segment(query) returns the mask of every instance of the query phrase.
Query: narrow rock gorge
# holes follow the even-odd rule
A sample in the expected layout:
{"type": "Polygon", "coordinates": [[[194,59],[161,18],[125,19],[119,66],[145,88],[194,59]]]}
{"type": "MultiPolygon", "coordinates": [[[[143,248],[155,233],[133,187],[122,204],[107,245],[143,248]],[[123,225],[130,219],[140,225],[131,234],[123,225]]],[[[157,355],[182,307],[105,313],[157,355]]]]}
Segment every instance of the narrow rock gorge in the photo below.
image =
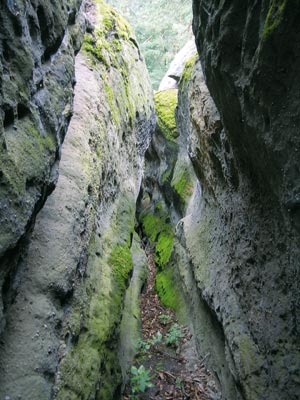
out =
{"type": "Polygon", "coordinates": [[[300,397],[299,266],[299,198],[299,127],[300,9],[296,1],[274,0],[241,2],[193,0],[193,25],[196,47],[190,42],[174,60],[158,92],[153,93],[145,64],[134,33],[123,17],[101,0],[66,1],[30,0],[4,0],[0,5],[0,141],[0,400],[114,400],[123,398],[123,388],[130,379],[130,369],[140,335],[139,299],[147,278],[147,260],[143,247],[152,248],[156,267],[155,289],[163,305],[174,310],[180,322],[188,326],[192,334],[195,355],[213,374],[224,400],[295,400],[300,397]]]}

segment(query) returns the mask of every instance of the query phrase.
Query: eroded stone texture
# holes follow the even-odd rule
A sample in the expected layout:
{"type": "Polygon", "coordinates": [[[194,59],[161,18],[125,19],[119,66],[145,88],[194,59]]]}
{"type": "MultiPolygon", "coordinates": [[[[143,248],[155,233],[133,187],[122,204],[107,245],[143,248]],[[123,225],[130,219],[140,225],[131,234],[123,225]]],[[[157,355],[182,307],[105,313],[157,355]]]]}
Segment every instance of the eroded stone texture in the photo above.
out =
{"type": "Polygon", "coordinates": [[[298,78],[300,45],[299,40],[299,24],[300,12],[297,2],[291,1],[240,2],[224,1],[194,1],[194,32],[208,86],[220,113],[232,145],[236,151],[240,169],[250,177],[253,184],[279,202],[284,218],[299,229],[299,129],[300,119],[298,110],[300,91],[298,78]]]}
{"type": "Polygon", "coordinates": [[[71,114],[74,80],[74,53],[79,50],[83,37],[84,21],[82,13],[77,14],[82,0],[54,1],[20,1],[2,0],[0,6],[0,181],[1,185],[0,202],[0,333],[4,326],[3,309],[11,300],[10,288],[18,251],[18,241],[25,235],[49,193],[53,190],[57,177],[57,167],[61,145],[66,132],[71,114]],[[2,295],[5,299],[2,306],[2,295]]]}
{"type": "MultiPolygon", "coordinates": [[[[297,399],[299,395],[299,239],[299,84],[296,71],[299,67],[299,10],[293,2],[242,2],[194,1],[194,29],[198,48],[208,86],[217,107],[211,105],[204,88],[203,78],[197,68],[192,74],[187,93],[181,89],[182,104],[178,107],[189,108],[190,118],[181,119],[189,136],[189,152],[202,188],[202,193],[191,208],[191,216],[184,219],[178,235],[192,263],[191,283],[196,282],[197,290],[215,324],[215,331],[221,339],[220,343],[229,375],[224,375],[216,369],[227,399],[297,399]]],[[[204,340],[198,347],[210,353],[211,365],[216,364],[217,357],[214,353],[210,339],[204,332],[204,340]]],[[[200,326],[204,319],[196,313],[194,323],[200,326]]]]}
{"type": "Polygon", "coordinates": [[[162,80],[159,87],[159,91],[170,89],[178,89],[178,83],[181,77],[185,64],[193,55],[197,53],[196,47],[194,39],[188,41],[184,47],[177,53],[175,57],[162,80]]]}
{"type": "MultiPolygon", "coordinates": [[[[18,266],[18,272],[12,284],[17,287],[17,294],[7,310],[7,324],[0,347],[0,397],[19,398],[38,400],[53,398],[58,399],[112,399],[121,381],[121,372],[118,359],[119,328],[122,315],[123,300],[133,266],[142,257],[137,257],[137,248],[131,253],[132,237],[134,230],[135,206],[141,180],[144,151],[148,145],[155,122],[152,93],[145,65],[140,56],[134,35],[125,21],[100,1],[88,3],[88,10],[91,20],[81,51],[76,58],[76,82],[74,104],[74,112],[62,150],[59,179],[56,188],[39,214],[29,244],[27,254],[22,254],[22,261],[18,266]]],[[[136,311],[127,309],[127,322],[131,319],[139,316],[136,311]]],[[[127,342],[123,362],[130,357],[130,343],[127,342]]],[[[135,290],[129,300],[132,304],[137,301],[135,290]]]]}

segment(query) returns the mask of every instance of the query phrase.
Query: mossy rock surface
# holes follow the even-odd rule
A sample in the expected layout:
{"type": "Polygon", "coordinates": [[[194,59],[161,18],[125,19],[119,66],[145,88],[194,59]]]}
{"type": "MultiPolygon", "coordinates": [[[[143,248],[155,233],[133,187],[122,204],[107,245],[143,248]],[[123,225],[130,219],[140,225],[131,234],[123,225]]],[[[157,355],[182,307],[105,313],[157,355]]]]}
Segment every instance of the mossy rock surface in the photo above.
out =
{"type": "MultiPolygon", "coordinates": [[[[135,203],[139,188],[141,161],[144,149],[150,138],[150,131],[153,124],[153,104],[152,93],[149,83],[145,82],[146,68],[140,57],[134,35],[126,22],[110,7],[99,0],[96,4],[96,23],[93,31],[85,36],[82,55],[97,78],[101,89],[101,106],[102,114],[94,117],[101,126],[104,120],[106,125],[102,137],[102,146],[95,145],[96,153],[99,157],[99,170],[103,174],[96,188],[92,184],[92,190],[98,197],[93,206],[98,210],[101,220],[97,231],[96,227],[89,243],[87,258],[86,278],[78,287],[71,311],[64,325],[65,333],[70,332],[72,337],[80,337],[74,343],[60,366],[59,371],[61,378],[57,393],[57,400],[65,400],[69,398],[84,399],[94,398],[103,400],[115,398],[122,383],[125,365],[131,355],[132,347],[131,336],[136,334],[136,330],[127,333],[126,352],[121,364],[119,360],[121,326],[128,324],[136,328],[132,321],[128,304],[133,307],[136,301],[131,276],[135,274],[131,248],[135,216],[135,203]],[[79,360],[86,352],[87,356],[82,362],[82,368],[79,360]],[[124,308],[127,320],[121,320],[124,308]],[[141,132],[139,123],[143,124],[143,132],[141,132]],[[139,83],[144,81],[144,87],[139,83]]],[[[86,168],[91,174],[95,174],[93,161],[87,159],[86,168]]]]}
{"type": "Polygon", "coordinates": [[[161,301],[164,306],[172,309],[177,312],[179,306],[178,299],[179,299],[178,292],[178,287],[176,287],[176,282],[174,282],[174,274],[170,266],[164,270],[159,272],[156,277],[156,283],[155,287],[158,295],[161,301]]]}
{"type": "MultiPolygon", "coordinates": [[[[0,72],[1,76],[0,85],[0,203],[0,258],[6,258],[6,250],[15,249],[14,254],[18,253],[18,241],[25,235],[55,184],[59,159],[59,150],[66,133],[72,108],[75,52],[79,50],[83,37],[83,22],[77,15],[80,5],[80,1],[66,0],[62,6],[60,1],[54,0],[50,2],[37,2],[28,9],[27,4],[21,1],[2,2],[1,7],[0,72]],[[71,24],[69,18],[70,14],[74,17],[71,24]],[[55,54],[50,67],[49,60],[55,54]]],[[[0,310],[0,333],[2,330],[2,312],[0,310]]],[[[4,284],[0,277],[0,288],[4,284]]],[[[13,261],[7,263],[12,265],[13,261]]]]}
{"type": "Polygon", "coordinates": [[[131,280],[124,299],[124,306],[122,314],[122,320],[120,326],[120,341],[118,351],[123,380],[123,386],[127,383],[130,373],[129,373],[135,354],[139,351],[138,347],[139,339],[141,339],[141,321],[140,296],[142,288],[147,278],[148,266],[148,261],[145,253],[140,244],[140,239],[136,233],[133,236],[133,240],[131,250],[132,258],[134,266],[131,280]]]}
{"type": "Polygon", "coordinates": [[[128,66],[122,58],[122,54],[123,50],[122,41],[129,41],[130,38],[135,39],[135,36],[131,28],[125,19],[110,6],[106,4],[101,0],[96,0],[97,16],[97,24],[92,33],[85,33],[82,49],[87,54],[92,56],[91,60],[95,65],[99,61],[108,68],[111,66],[122,69],[124,74],[128,73],[128,66]]]}
{"type": "Polygon", "coordinates": [[[173,178],[171,184],[177,195],[179,196],[181,205],[184,209],[188,200],[193,193],[194,185],[192,178],[192,174],[190,170],[190,165],[186,164],[180,165],[179,166],[180,162],[178,162],[175,167],[173,178]]]}
{"type": "Polygon", "coordinates": [[[179,85],[182,91],[183,87],[184,88],[188,82],[190,78],[194,68],[194,66],[199,57],[197,52],[185,63],[184,69],[179,82],[179,85]]]}
{"type": "MultiPolygon", "coordinates": [[[[29,251],[22,259],[20,285],[13,304],[9,304],[5,334],[0,345],[0,397],[24,398],[34,400],[53,398],[62,400],[113,399],[122,381],[121,370],[118,357],[121,321],[125,295],[132,275],[131,239],[134,229],[135,209],[142,173],[142,159],[155,125],[153,95],[146,69],[133,35],[125,22],[99,0],[94,8],[95,27],[90,26],[84,47],[76,59],[76,80],[73,117],[62,150],[57,188],[38,215],[31,239],[29,251]]],[[[47,158],[39,159],[40,152],[54,159],[58,156],[57,143],[58,135],[44,135],[31,124],[33,116],[26,116],[21,120],[26,123],[26,132],[9,127],[6,132],[10,139],[9,156],[16,164],[24,158],[24,166],[18,164],[18,180],[10,170],[6,174],[16,184],[12,189],[15,202],[25,186],[35,200],[40,198],[35,183],[43,185],[44,176],[38,181],[45,162],[47,172],[47,158]],[[16,142],[19,135],[27,141],[23,147],[16,142]],[[26,181],[25,172],[31,174],[26,181]]],[[[73,91],[63,86],[53,85],[51,106],[55,111],[54,127],[62,128],[62,111],[68,119],[73,108],[60,109],[65,100],[58,95],[71,96],[73,91]]],[[[62,72],[73,82],[73,58],[62,51],[57,54],[51,67],[60,78],[62,72]]],[[[52,86],[44,81],[45,85],[39,92],[41,101],[49,98],[41,96],[52,86]]],[[[3,156],[3,164],[9,169],[11,162],[3,156]]],[[[23,197],[23,210],[27,211],[27,198],[23,197]]]]}
{"type": "Polygon", "coordinates": [[[163,211],[157,215],[150,213],[146,214],[142,219],[142,223],[144,231],[146,235],[149,239],[151,243],[155,244],[155,260],[159,269],[163,270],[169,261],[172,253],[173,247],[174,237],[174,233],[172,228],[167,221],[168,217],[163,211]]]}
{"type": "Polygon", "coordinates": [[[158,122],[158,126],[161,131],[164,135],[167,140],[174,141],[176,140],[179,134],[178,133],[176,125],[175,112],[177,105],[177,97],[178,89],[171,89],[155,93],[154,99],[158,122]]]}
{"type": "Polygon", "coordinates": [[[65,323],[65,333],[71,333],[71,337],[79,337],[78,342],[74,344],[71,350],[66,356],[61,365],[60,370],[61,381],[57,389],[56,399],[63,400],[74,397],[74,399],[89,399],[95,394],[95,387],[99,384],[100,390],[97,399],[112,399],[116,389],[121,382],[121,371],[118,359],[118,347],[119,337],[118,329],[121,319],[124,296],[129,283],[129,275],[133,268],[130,237],[133,232],[134,210],[134,198],[123,194],[117,203],[117,207],[101,240],[96,234],[92,237],[88,251],[88,263],[86,272],[88,279],[78,288],[71,312],[65,323]]]}

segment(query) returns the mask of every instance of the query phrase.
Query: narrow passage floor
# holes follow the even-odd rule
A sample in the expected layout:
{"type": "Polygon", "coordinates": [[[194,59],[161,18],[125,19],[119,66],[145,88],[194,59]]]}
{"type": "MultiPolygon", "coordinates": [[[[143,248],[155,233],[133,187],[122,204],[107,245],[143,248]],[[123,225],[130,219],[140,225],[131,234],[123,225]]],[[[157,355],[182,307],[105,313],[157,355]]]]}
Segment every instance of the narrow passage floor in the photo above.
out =
{"type": "Polygon", "coordinates": [[[217,400],[222,399],[213,376],[205,368],[202,360],[197,357],[193,339],[189,329],[179,324],[173,311],[162,305],[155,290],[155,283],[156,269],[153,251],[148,251],[148,263],[149,269],[147,283],[141,297],[140,305],[142,320],[142,339],[139,344],[139,351],[133,363],[131,378],[122,400],[136,399],[145,400],[167,400],[176,399],[184,400],[188,399],[203,400],[217,400]]]}

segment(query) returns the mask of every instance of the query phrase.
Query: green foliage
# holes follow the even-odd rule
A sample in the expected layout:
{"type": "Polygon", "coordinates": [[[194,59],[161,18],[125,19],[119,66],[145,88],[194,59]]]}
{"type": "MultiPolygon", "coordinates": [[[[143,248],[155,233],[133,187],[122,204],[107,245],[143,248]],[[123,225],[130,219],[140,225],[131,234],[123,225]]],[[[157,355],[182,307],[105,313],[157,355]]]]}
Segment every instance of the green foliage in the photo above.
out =
{"type": "Polygon", "coordinates": [[[180,389],[184,388],[184,383],[182,379],[183,378],[177,377],[175,383],[176,387],[180,389]]]}
{"type": "Polygon", "coordinates": [[[175,112],[177,105],[178,99],[178,95],[177,97],[178,92],[175,88],[155,93],[154,97],[156,110],[158,121],[158,125],[160,129],[165,136],[167,140],[174,141],[178,137],[178,133],[176,125],[175,112]]]}
{"type": "Polygon", "coordinates": [[[283,13],[286,5],[287,4],[287,0],[272,0],[269,8],[267,16],[265,22],[263,33],[263,39],[265,39],[270,36],[279,25],[283,17],[283,13]]]}
{"type": "Polygon", "coordinates": [[[130,383],[132,392],[134,395],[138,393],[143,393],[148,388],[155,386],[151,383],[150,370],[147,369],[142,365],[138,368],[134,366],[131,367],[131,374],[130,383]]]}
{"type": "Polygon", "coordinates": [[[163,338],[162,334],[158,330],[157,334],[152,336],[150,340],[148,340],[144,341],[143,339],[139,339],[137,344],[138,350],[138,352],[143,353],[147,352],[151,347],[152,346],[157,344],[161,342],[163,338]]]}
{"type": "Polygon", "coordinates": [[[145,57],[154,89],[158,88],[159,84],[175,54],[179,51],[192,36],[191,28],[192,12],[191,0],[173,0],[172,2],[165,0],[154,0],[150,1],[136,0],[107,0],[107,2],[114,6],[121,12],[134,28],[141,48],[142,53],[145,57]]]}
{"type": "Polygon", "coordinates": [[[178,347],[180,340],[180,339],[184,337],[184,335],[180,327],[177,323],[173,323],[166,337],[166,344],[171,346],[174,347],[178,347]]]}
{"type": "Polygon", "coordinates": [[[157,334],[152,336],[151,339],[151,345],[155,345],[159,343],[161,343],[163,337],[160,331],[158,331],[157,334]]]}
{"type": "Polygon", "coordinates": [[[148,340],[146,341],[142,340],[144,339],[139,339],[137,345],[138,343],[138,351],[143,353],[149,350],[151,346],[151,344],[148,340]]]}
{"type": "Polygon", "coordinates": [[[163,325],[168,325],[166,324],[170,323],[171,319],[172,319],[170,315],[166,314],[162,314],[158,316],[158,317],[160,321],[163,325]]]}

